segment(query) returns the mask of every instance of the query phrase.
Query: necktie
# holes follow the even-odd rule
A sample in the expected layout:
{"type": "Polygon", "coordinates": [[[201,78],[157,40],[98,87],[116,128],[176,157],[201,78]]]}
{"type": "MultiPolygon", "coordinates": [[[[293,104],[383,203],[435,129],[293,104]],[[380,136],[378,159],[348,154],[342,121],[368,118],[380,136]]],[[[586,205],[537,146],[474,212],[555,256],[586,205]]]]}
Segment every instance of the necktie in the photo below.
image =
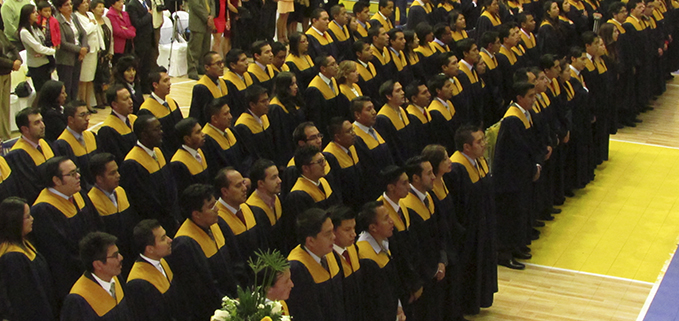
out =
{"type": "Polygon", "coordinates": [[[132,128],[132,126],[129,120],[129,116],[127,119],[126,117],[125,123],[131,130],[132,128]]]}
{"type": "Polygon", "coordinates": [[[353,164],[355,165],[355,164],[352,153],[350,149],[348,149],[347,152],[348,155],[350,159],[351,159],[353,164]]]}
{"type": "Polygon", "coordinates": [[[75,207],[77,212],[78,210],[79,212],[79,208],[76,200],[75,200],[73,196],[72,195],[69,199],[69,200],[75,207]]]}
{"type": "Polygon", "coordinates": [[[325,270],[329,272],[329,266],[327,260],[328,259],[324,256],[322,257],[321,258],[321,262],[320,262],[322,266],[325,270]]]}
{"type": "Polygon", "coordinates": [[[329,86],[333,93],[334,94],[336,94],[333,84],[333,83],[331,79],[328,83],[328,87],[329,86]]]}
{"type": "Polygon", "coordinates": [[[350,257],[348,251],[345,250],[342,254],[343,257],[348,264],[353,269],[350,257]]]}
{"type": "Polygon", "coordinates": [[[114,189],[113,193],[110,194],[110,198],[112,202],[116,208],[118,207],[117,202],[117,193],[114,189]]]}
{"type": "Polygon", "coordinates": [[[243,223],[243,225],[247,227],[247,224],[243,214],[242,210],[239,208],[235,215],[236,215],[239,220],[243,223]]]}
{"type": "Polygon", "coordinates": [[[39,145],[37,145],[36,149],[44,156],[43,150],[41,146],[39,145]]]}
{"type": "Polygon", "coordinates": [[[154,160],[154,161],[158,162],[158,158],[155,152],[155,150],[152,155],[151,155],[154,160]]]}
{"type": "Polygon", "coordinates": [[[399,207],[398,211],[397,212],[398,215],[401,220],[403,221],[404,225],[407,224],[402,208],[399,207]]]}
{"type": "Polygon", "coordinates": [[[427,208],[429,211],[429,204],[430,204],[428,196],[424,198],[423,202],[424,204],[427,208]]]}
{"type": "Polygon", "coordinates": [[[165,106],[168,110],[169,112],[170,110],[170,109],[169,105],[167,101],[166,100],[163,104],[163,106],[165,106]]]}
{"type": "Polygon", "coordinates": [[[83,146],[85,146],[85,141],[83,136],[81,134],[81,136],[77,138],[78,142],[83,146]]]}
{"type": "Polygon", "coordinates": [[[323,186],[322,182],[319,181],[318,187],[325,196],[326,192],[323,186]]]}
{"type": "Polygon", "coordinates": [[[373,128],[369,128],[368,133],[372,136],[377,142],[378,140],[375,130],[373,128]]]}
{"type": "Polygon", "coordinates": [[[200,154],[201,153],[196,153],[196,156],[195,157],[198,162],[202,164],[203,162],[202,163],[202,158],[200,154]]]}
{"type": "Polygon", "coordinates": [[[146,2],[147,1],[142,0],[141,2],[145,10],[147,11],[149,10],[147,5],[146,2]]]}
{"type": "Polygon", "coordinates": [[[111,283],[110,289],[109,292],[112,297],[117,301],[115,286],[115,283],[111,283]]]}

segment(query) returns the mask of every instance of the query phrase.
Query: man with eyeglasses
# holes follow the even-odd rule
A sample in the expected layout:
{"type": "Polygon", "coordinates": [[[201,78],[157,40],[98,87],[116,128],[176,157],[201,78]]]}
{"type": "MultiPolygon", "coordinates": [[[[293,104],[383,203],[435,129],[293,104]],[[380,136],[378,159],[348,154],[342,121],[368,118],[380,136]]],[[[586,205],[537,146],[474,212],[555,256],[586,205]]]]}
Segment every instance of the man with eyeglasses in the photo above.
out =
{"type": "Polygon", "coordinates": [[[72,160],[62,156],[57,156],[47,161],[44,165],[43,183],[46,187],[40,194],[31,209],[31,215],[35,218],[33,233],[38,251],[43,254],[50,268],[54,282],[54,290],[55,298],[59,300],[64,298],[82,273],[82,262],[79,257],[78,244],[81,238],[91,232],[103,229],[103,225],[97,211],[84,190],[81,189],[81,182],[80,171],[72,160]]]}
{"type": "Polygon", "coordinates": [[[284,236],[283,249],[286,252],[292,249],[297,243],[295,238],[296,222],[298,215],[310,208],[317,208],[326,209],[333,205],[341,204],[341,197],[338,193],[334,191],[330,183],[325,179],[327,163],[323,153],[315,146],[310,145],[299,148],[295,154],[295,165],[301,174],[285,199],[283,206],[283,215],[281,219],[282,228],[289,232],[284,236]]]}
{"type": "Polygon", "coordinates": [[[55,154],[59,156],[66,156],[75,162],[78,167],[82,169],[82,178],[84,181],[84,186],[87,191],[94,182],[94,178],[89,170],[89,159],[99,152],[97,148],[96,135],[92,132],[87,130],[89,126],[90,113],[86,105],[83,101],[75,100],[64,107],[64,114],[67,118],[67,127],[53,144],[55,154]]]}
{"type": "Polygon", "coordinates": [[[61,320],[94,320],[98,319],[113,320],[128,320],[132,317],[122,282],[117,278],[121,274],[123,257],[116,246],[117,237],[103,232],[93,232],[86,235],[79,243],[80,257],[86,269],[71,289],[70,293],[66,297],[61,313],[61,320]]]}
{"type": "Polygon", "coordinates": [[[266,89],[258,85],[251,85],[245,92],[245,101],[248,106],[247,110],[239,116],[235,124],[235,130],[240,136],[245,144],[250,150],[252,154],[258,158],[275,159],[275,146],[273,138],[273,131],[271,127],[267,116],[269,109],[269,96],[266,89]]]}
{"type": "Polygon", "coordinates": [[[202,126],[210,120],[205,114],[204,110],[209,103],[213,100],[227,95],[228,91],[226,81],[221,78],[224,73],[224,61],[218,53],[214,51],[210,51],[204,55],[202,59],[205,70],[205,75],[203,75],[193,87],[192,94],[191,104],[188,116],[197,119],[202,126]]]}
{"type": "MultiPolygon", "coordinates": [[[[294,130],[292,136],[293,143],[297,149],[306,146],[314,146],[320,150],[322,147],[323,134],[321,134],[316,126],[313,122],[308,121],[299,124],[294,130]]],[[[286,167],[281,174],[282,183],[281,196],[282,200],[289,193],[300,174],[295,164],[294,155],[287,163],[286,167]]],[[[331,170],[328,166],[326,169],[326,175],[331,170]]]]}

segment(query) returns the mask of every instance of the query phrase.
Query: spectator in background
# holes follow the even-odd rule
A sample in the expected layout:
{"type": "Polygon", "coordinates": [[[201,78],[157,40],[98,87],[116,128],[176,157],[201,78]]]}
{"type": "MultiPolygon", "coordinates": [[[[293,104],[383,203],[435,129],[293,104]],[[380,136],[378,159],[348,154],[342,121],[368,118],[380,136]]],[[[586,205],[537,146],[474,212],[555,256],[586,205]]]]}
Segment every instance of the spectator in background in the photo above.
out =
{"type": "Polygon", "coordinates": [[[131,24],[136,28],[136,33],[133,39],[134,49],[134,54],[138,57],[139,63],[139,73],[142,75],[141,80],[141,88],[143,93],[150,94],[153,88],[147,76],[151,70],[155,70],[157,67],[156,62],[151,59],[151,55],[154,48],[154,34],[153,19],[150,0],[139,0],[135,1],[127,1],[125,10],[129,14],[131,24]]]}
{"type": "Polygon", "coordinates": [[[238,8],[243,6],[240,0],[217,0],[215,3],[215,13],[216,15],[214,19],[215,28],[213,31],[213,38],[214,42],[212,46],[212,51],[218,52],[220,56],[224,56],[231,48],[232,26],[232,15],[234,19],[238,13],[238,8]]]}
{"type": "Polygon", "coordinates": [[[0,34],[0,113],[2,121],[0,121],[0,139],[4,140],[10,138],[11,131],[9,122],[10,116],[10,103],[9,101],[11,89],[11,78],[10,73],[19,69],[22,63],[22,62],[17,49],[4,34],[0,34]]]}
{"type": "Polygon", "coordinates": [[[97,67],[94,78],[94,91],[97,103],[96,108],[104,108],[107,104],[104,92],[110,81],[111,75],[111,62],[114,52],[114,46],[111,21],[108,17],[104,16],[105,4],[103,0],[93,0],[90,4],[90,9],[93,13],[98,26],[99,37],[103,40],[103,47],[100,47],[97,56],[98,56],[97,67]]]}
{"type": "Polygon", "coordinates": [[[118,60],[124,55],[132,52],[132,40],[136,34],[136,30],[134,26],[132,26],[128,13],[122,11],[124,3],[124,0],[117,0],[111,5],[106,15],[109,19],[113,28],[112,30],[114,41],[114,53],[112,62],[115,66],[118,60]]]}
{"type": "Polygon", "coordinates": [[[54,0],[53,3],[59,12],[56,17],[60,24],[61,38],[61,44],[55,55],[57,66],[57,72],[60,80],[64,85],[67,94],[70,99],[77,99],[78,95],[78,88],[77,84],[80,77],[82,62],[89,49],[87,35],[80,22],[78,17],[74,16],[72,2],[69,0],[54,0]]]}
{"type": "Polygon", "coordinates": [[[6,36],[13,45],[20,51],[24,49],[22,44],[17,34],[17,28],[19,24],[20,11],[23,6],[27,4],[31,4],[32,0],[13,0],[11,1],[4,1],[1,7],[0,11],[4,28],[4,32],[6,36]]]}
{"type": "Polygon", "coordinates": [[[97,68],[97,58],[99,49],[105,46],[103,39],[98,31],[99,27],[93,13],[89,12],[90,6],[89,0],[73,0],[74,6],[76,10],[75,14],[80,22],[86,35],[89,48],[88,52],[84,56],[82,62],[82,69],[80,75],[79,89],[78,91],[79,95],[77,99],[85,102],[88,109],[91,113],[97,113],[97,111],[92,109],[90,102],[90,97],[94,97],[94,89],[93,82],[97,68]]]}
{"type": "Polygon", "coordinates": [[[197,0],[189,0],[187,3],[189,10],[189,28],[191,35],[188,45],[189,51],[187,56],[188,72],[188,77],[195,80],[199,79],[198,73],[204,74],[204,71],[201,65],[201,58],[210,50],[211,32],[215,27],[214,20],[216,13],[214,0],[207,0],[203,1],[197,0]]]}
{"type": "MultiPolygon", "coordinates": [[[[113,74],[113,84],[120,84],[130,91],[131,97],[133,101],[133,113],[136,115],[139,110],[141,105],[144,101],[143,94],[141,90],[139,79],[137,72],[138,68],[138,62],[133,55],[128,55],[119,59],[118,63],[114,63],[113,74]]],[[[115,59],[115,53],[114,55],[114,61],[115,59]]]]}
{"type": "Polygon", "coordinates": [[[46,81],[51,78],[52,67],[48,58],[50,57],[54,60],[53,56],[56,52],[54,48],[45,45],[45,36],[37,24],[37,20],[38,14],[34,5],[28,4],[21,9],[21,14],[19,20],[18,32],[23,46],[26,50],[27,63],[35,91],[39,92],[46,81]]]}
{"type": "MultiPolygon", "coordinates": [[[[42,0],[37,3],[38,17],[38,24],[42,29],[45,35],[45,41],[44,45],[48,47],[53,47],[58,48],[61,43],[61,37],[59,23],[53,15],[53,10],[52,6],[48,1],[42,0]]],[[[54,66],[54,61],[52,57],[51,62],[54,66]]]]}

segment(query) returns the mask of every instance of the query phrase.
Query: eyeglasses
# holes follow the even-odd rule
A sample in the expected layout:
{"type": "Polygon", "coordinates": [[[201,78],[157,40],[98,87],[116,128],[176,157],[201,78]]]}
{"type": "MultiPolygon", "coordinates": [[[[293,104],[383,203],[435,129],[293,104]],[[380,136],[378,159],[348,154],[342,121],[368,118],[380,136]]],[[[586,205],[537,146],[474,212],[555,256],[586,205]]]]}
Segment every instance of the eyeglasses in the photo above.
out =
{"type": "Polygon", "coordinates": [[[320,134],[313,135],[308,137],[307,140],[307,141],[311,141],[319,139],[322,139],[324,137],[323,134],[319,133],[320,134]]]}
{"type": "Polygon", "coordinates": [[[224,61],[216,61],[218,62],[214,62],[208,65],[216,65],[223,66],[225,65],[224,61]]]}
{"type": "Polygon", "coordinates": [[[79,114],[76,114],[75,116],[84,118],[85,117],[91,115],[91,112],[89,111],[85,111],[87,112],[83,112],[79,114]]]}
{"type": "Polygon", "coordinates": [[[106,260],[111,259],[119,259],[120,257],[120,253],[121,252],[117,251],[110,256],[108,256],[105,258],[106,260]]]}
{"type": "Polygon", "coordinates": [[[72,178],[77,178],[80,174],[81,172],[79,168],[76,168],[76,169],[66,174],[62,174],[62,177],[67,176],[74,177],[72,178]]]}
{"type": "Polygon", "coordinates": [[[309,163],[310,166],[315,165],[313,164],[324,165],[326,162],[326,158],[324,157],[320,158],[319,160],[315,161],[309,163]]]}

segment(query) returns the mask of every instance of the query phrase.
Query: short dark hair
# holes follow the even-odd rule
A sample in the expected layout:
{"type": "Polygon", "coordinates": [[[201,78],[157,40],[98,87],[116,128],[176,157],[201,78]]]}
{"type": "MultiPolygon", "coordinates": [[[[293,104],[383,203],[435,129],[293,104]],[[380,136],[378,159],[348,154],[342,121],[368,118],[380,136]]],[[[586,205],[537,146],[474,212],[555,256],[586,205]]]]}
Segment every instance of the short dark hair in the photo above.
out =
{"type": "Polygon", "coordinates": [[[258,40],[260,41],[255,41],[251,46],[251,52],[253,56],[253,59],[255,54],[260,55],[262,54],[262,48],[267,45],[271,45],[265,40],[258,40]]]}
{"type": "Polygon", "coordinates": [[[464,58],[464,53],[467,52],[471,51],[474,45],[476,45],[473,39],[471,38],[466,38],[461,40],[456,43],[457,46],[457,50],[459,54],[458,57],[460,59],[464,58]]]}
{"type": "Polygon", "coordinates": [[[134,245],[137,252],[143,255],[147,246],[153,246],[156,244],[155,240],[155,236],[153,231],[161,226],[158,220],[154,219],[146,219],[141,221],[134,227],[133,232],[134,245]]]}
{"type": "Polygon", "coordinates": [[[433,28],[433,33],[435,38],[440,40],[443,36],[446,31],[446,27],[450,28],[449,26],[443,23],[437,23],[433,28]]]}
{"type": "Polygon", "coordinates": [[[133,125],[133,131],[135,135],[137,138],[141,138],[143,133],[150,127],[150,121],[156,118],[155,116],[148,114],[143,114],[138,116],[133,125]]]}
{"type": "Polygon", "coordinates": [[[545,54],[540,57],[540,58],[538,62],[538,67],[543,70],[552,69],[550,68],[554,67],[554,62],[558,60],[555,55],[551,54],[545,54]]]}
{"type": "Polygon", "coordinates": [[[297,146],[299,141],[307,142],[307,139],[305,131],[307,127],[316,127],[314,123],[310,121],[306,121],[299,124],[293,131],[292,136],[294,145],[297,146]]]}
{"type": "Polygon", "coordinates": [[[192,184],[183,191],[180,196],[179,203],[182,215],[186,219],[192,219],[192,215],[193,211],[202,211],[203,206],[206,202],[211,200],[214,196],[214,190],[212,186],[204,184],[192,184]]]}
{"type": "Polygon", "coordinates": [[[392,0],[379,0],[378,5],[378,11],[381,8],[387,7],[388,6],[388,2],[395,2],[392,0]]]}
{"type": "MultiPolygon", "coordinates": [[[[52,7],[51,4],[44,0],[41,0],[37,2],[36,7],[37,5],[37,10],[39,11],[45,8],[50,8],[52,7]]],[[[92,2],[97,1],[102,1],[100,0],[95,0],[92,2]]]]}
{"type": "Polygon", "coordinates": [[[302,166],[309,165],[311,162],[314,156],[321,152],[321,150],[315,146],[311,145],[300,146],[295,152],[294,157],[295,166],[300,173],[302,173],[302,166]]]}
{"type": "Polygon", "coordinates": [[[161,73],[166,73],[168,72],[166,68],[162,66],[160,66],[154,70],[148,75],[150,83],[152,84],[155,83],[159,83],[161,78],[161,73]]]}
{"type": "Polygon", "coordinates": [[[391,30],[387,31],[387,35],[389,36],[389,44],[391,47],[391,42],[395,40],[397,36],[397,33],[404,33],[403,29],[393,28],[391,30]]]}
{"type": "MultiPolygon", "coordinates": [[[[543,4],[543,11],[546,13],[551,10],[551,7],[553,3],[555,3],[556,2],[550,0],[546,0],[543,4]]],[[[548,15],[546,15],[545,18],[548,18],[548,15]]]]}
{"type": "Polygon", "coordinates": [[[301,245],[305,245],[307,237],[316,237],[322,230],[322,226],[329,217],[328,212],[322,209],[318,208],[311,208],[306,210],[299,215],[297,219],[297,233],[298,241],[301,245]]]}
{"type": "Polygon", "coordinates": [[[514,22],[506,22],[508,23],[504,23],[497,28],[497,30],[499,34],[500,42],[503,43],[505,38],[509,37],[511,30],[518,27],[516,23],[514,22]]]}
{"type": "Polygon", "coordinates": [[[116,161],[115,155],[105,152],[101,152],[103,153],[98,153],[93,156],[89,161],[89,170],[93,177],[95,178],[99,176],[105,175],[107,164],[112,161],[116,161]]]}
{"type": "Polygon", "coordinates": [[[213,55],[218,55],[220,54],[214,51],[209,51],[203,55],[202,58],[202,63],[204,66],[211,65],[213,62],[213,55]]]}
{"type": "Polygon", "coordinates": [[[450,81],[449,77],[443,74],[439,74],[435,75],[428,81],[427,85],[428,89],[432,95],[432,96],[436,96],[437,95],[437,91],[442,89],[445,86],[446,82],[450,81]]]}
{"type": "Polygon", "coordinates": [[[333,5],[330,9],[329,15],[334,18],[334,17],[340,13],[342,8],[345,8],[344,4],[336,4],[338,5],[333,5]]]}
{"type": "Polygon", "coordinates": [[[342,131],[343,125],[345,121],[349,121],[346,118],[338,116],[331,118],[329,123],[328,126],[328,132],[331,136],[331,140],[333,140],[335,135],[340,134],[342,131]]]}
{"type": "Polygon", "coordinates": [[[113,235],[98,231],[94,232],[91,232],[81,239],[79,243],[79,252],[81,261],[84,265],[86,271],[90,272],[94,272],[93,262],[99,261],[106,263],[108,252],[108,248],[116,244],[118,238],[113,235]]]}
{"type": "Polygon", "coordinates": [[[407,174],[409,181],[413,182],[413,176],[418,175],[416,176],[421,176],[424,169],[423,170],[422,163],[429,161],[422,156],[414,156],[407,160],[405,166],[404,166],[406,174],[407,174]]]}
{"type": "Polygon", "coordinates": [[[27,203],[25,199],[14,196],[7,198],[0,203],[0,244],[5,243],[11,243],[17,245],[23,245],[23,227],[25,206],[27,203]]]}
{"type": "Polygon", "coordinates": [[[272,52],[272,53],[274,56],[278,54],[281,51],[286,51],[287,54],[287,49],[285,45],[280,42],[276,41],[271,44],[272,52]]]}
{"type": "Polygon", "coordinates": [[[374,41],[374,37],[375,37],[379,36],[380,32],[380,29],[383,29],[384,27],[378,24],[374,24],[368,31],[368,36],[366,40],[372,44],[374,41]]]}
{"type": "Polygon", "coordinates": [[[419,41],[419,45],[423,45],[427,44],[426,40],[426,36],[434,31],[431,30],[433,30],[431,25],[425,21],[422,22],[418,23],[415,27],[415,33],[417,34],[419,41]]]}
{"type": "Polygon", "coordinates": [[[370,4],[368,1],[362,0],[356,2],[353,7],[353,12],[355,15],[362,12],[366,7],[370,8],[370,4]]]}
{"type": "Polygon", "coordinates": [[[397,183],[402,175],[405,171],[405,169],[401,167],[394,165],[389,165],[380,171],[380,176],[384,192],[386,191],[388,185],[392,185],[397,183]]]}
{"type": "Polygon", "coordinates": [[[52,0],[53,5],[58,9],[62,7],[67,1],[68,0],[52,0]]]}
{"type": "Polygon", "coordinates": [[[310,16],[311,21],[320,19],[323,12],[327,12],[325,9],[321,8],[317,8],[313,10],[310,16]]]}
{"type": "Polygon", "coordinates": [[[530,89],[534,89],[535,85],[525,82],[516,82],[518,83],[514,83],[513,88],[514,94],[515,92],[515,97],[518,96],[524,97],[528,92],[530,89]]]}
{"type": "Polygon", "coordinates": [[[239,60],[240,56],[245,53],[242,49],[238,48],[232,48],[225,56],[224,58],[225,64],[229,70],[232,70],[231,64],[236,64],[239,60]]]}
{"type": "Polygon", "coordinates": [[[258,183],[260,180],[263,181],[266,179],[266,170],[271,167],[277,165],[272,161],[264,158],[260,158],[254,162],[250,170],[250,177],[252,184],[252,190],[256,190],[258,186],[258,183]]]}
{"type": "Polygon", "coordinates": [[[260,96],[264,94],[268,94],[268,90],[265,88],[259,85],[254,84],[250,86],[245,90],[245,100],[247,104],[248,102],[248,108],[250,108],[249,104],[251,103],[255,103],[256,104],[259,100],[260,96]]]}
{"type": "Polygon", "coordinates": [[[177,123],[176,123],[174,127],[180,142],[184,143],[184,137],[189,136],[191,135],[194,127],[198,124],[199,124],[197,120],[192,117],[188,117],[181,120],[177,123]]]}
{"type": "Polygon", "coordinates": [[[616,2],[611,3],[608,8],[608,12],[612,15],[614,15],[620,13],[621,10],[626,7],[625,3],[619,2],[616,1],[616,2]]]}
{"type": "Polygon", "coordinates": [[[456,150],[462,152],[465,144],[472,144],[474,139],[472,134],[477,131],[482,130],[478,126],[472,125],[463,125],[457,129],[454,137],[456,150]]]}
{"type": "Polygon", "coordinates": [[[580,47],[574,46],[569,49],[568,56],[568,61],[571,62],[571,59],[574,58],[579,58],[584,54],[586,53],[584,49],[580,47]]]}
{"type": "Polygon", "coordinates": [[[395,81],[393,80],[387,80],[381,84],[379,88],[379,93],[380,97],[386,101],[388,99],[387,96],[391,96],[395,85],[395,81]]]}
{"type": "Polygon", "coordinates": [[[355,98],[351,101],[350,110],[353,118],[354,117],[355,119],[355,114],[357,113],[361,113],[366,103],[371,102],[371,99],[367,96],[360,96],[355,98]]]}
{"type": "Polygon", "coordinates": [[[641,0],[631,0],[627,2],[626,7],[628,11],[631,15],[631,11],[634,10],[639,3],[643,3],[643,1],[641,0]]]}
{"type": "Polygon", "coordinates": [[[84,101],[80,100],[72,100],[72,101],[65,105],[63,111],[64,116],[69,117],[75,117],[77,110],[78,107],[87,107],[87,105],[84,101]]]}
{"type": "Polygon", "coordinates": [[[343,205],[336,205],[328,208],[329,215],[333,224],[333,228],[336,229],[341,226],[342,222],[346,220],[356,219],[356,214],[350,207],[343,205]]]}
{"type": "Polygon", "coordinates": [[[406,86],[404,91],[405,95],[405,96],[408,100],[412,100],[412,96],[417,96],[419,93],[419,86],[424,85],[422,81],[420,80],[414,80],[406,86]]]}
{"type": "Polygon", "coordinates": [[[54,187],[55,183],[53,181],[53,177],[57,177],[61,180],[64,176],[61,172],[60,165],[65,162],[70,160],[70,158],[63,156],[56,156],[49,159],[41,166],[43,169],[43,182],[46,187],[54,187]]]}
{"type": "Polygon", "coordinates": [[[323,54],[321,54],[314,59],[314,63],[319,69],[320,71],[320,67],[327,67],[329,64],[329,59],[328,59],[330,56],[323,54]]]}
{"type": "Polygon", "coordinates": [[[204,114],[208,123],[211,121],[212,116],[219,114],[224,106],[228,105],[227,100],[228,96],[221,96],[223,97],[216,98],[206,105],[204,109],[204,114]]]}
{"type": "Polygon", "coordinates": [[[233,171],[237,171],[234,167],[230,166],[228,166],[223,168],[218,171],[216,177],[215,175],[214,182],[215,188],[218,192],[223,188],[229,188],[230,184],[230,182],[228,178],[228,173],[233,171]]]}
{"type": "Polygon", "coordinates": [[[592,45],[597,38],[600,38],[599,35],[598,35],[592,31],[589,31],[589,30],[582,33],[581,38],[584,45],[592,45]]]}
{"type": "Polygon", "coordinates": [[[456,57],[455,53],[451,51],[447,51],[449,52],[443,52],[437,53],[435,57],[434,57],[436,64],[436,66],[437,70],[441,71],[443,70],[442,66],[447,65],[449,64],[452,57],[456,57]]]}
{"type": "Polygon", "coordinates": [[[356,40],[352,46],[352,50],[354,54],[362,52],[364,47],[366,44],[369,45],[369,43],[366,43],[364,40],[360,39],[358,40],[356,40]]]}
{"type": "Polygon", "coordinates": [[[516,22],[519,26],[523,23],[527,22],[527,18],[528,16],[532,16],[534,15],[530,12],[524,11],[516,15],[516,22]]]}
{"type": "Polygon", "coordinates": [[[357,227],[362,231],[368,231],[371,224],[375,224],[377,220],[376,217],[377,214],[376,209],[381,206],[383,206],[383,201],[372,201],[364,204],[361,209],[358,215],[357,220],[357,227]]]}
{"type": "Polygon", "coordinates": [[[29,116],[32,115],[36,115],[40,114],[40,110],[37,108],[31,107],[27,107],[19,111],[15,116],[15,122],[20,131],[21,131],[21,127],[30,127],[29,120],[29,116]]]}
{"type": "Polygon", "coordinates": [[[518,68],[514,73],[512,78],[514,83],[519,82],[528,82],[528,77],[527,73],[529,73],[529,72],[528,68],[518,68]]]}
{"type": "Polygon", "coordinates": [[[447,151],[445,147],[441,145],[435,144],[430,144],[425,147],[422,151],[421,155],[425,160],[430,162],[434,170],[434,174],[438,172],[438,168],[441,162],[443,162],[446,158],[447,151]]]}
{"type": "Polygon", "coordinates": [[[485,31],[481,36],[479,41],[479,45],[483,48],[487,48],[490,44],[494,44],[495,42],[499,37],[499,33],[496,31],[485,31]]]}
{"type": "Polygon", "coordinates": [[[106,99],[109,103],[109,104],[115,101],[117,101],[118,97],[118,91],[122,90],[124,89],[129,91],[128,89],[121,84],[117,83],[113,83],[106,91],[106,99]]]}

